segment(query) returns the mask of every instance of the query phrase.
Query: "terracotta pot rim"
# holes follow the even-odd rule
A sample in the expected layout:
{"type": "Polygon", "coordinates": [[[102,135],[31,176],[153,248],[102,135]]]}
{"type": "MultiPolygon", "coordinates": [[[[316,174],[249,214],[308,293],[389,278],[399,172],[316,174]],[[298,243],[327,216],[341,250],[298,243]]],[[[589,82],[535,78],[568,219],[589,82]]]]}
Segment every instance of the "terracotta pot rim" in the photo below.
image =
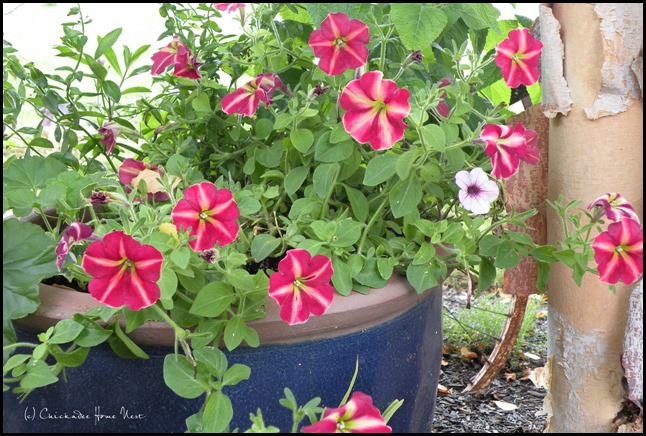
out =
{"type": "MultiPolygon", "coordinates": [[[[353,292],[348,296],[335,295],[335,299],[326,313],[319,317],[313,316],[304,324],[290,326],[279,317],[279,307],[271,297],[266,298],[267,312],[266,317],[249,323],[258,333],[261,344],[286,344],[324,339],[357,332],[384,323],[406,312],[432,293],[441,288],[441,284],[419,295],[403,276],[393,275],[384,288],[370,290],[367,295],[353,292]]],[[[84,313],[92,307],[100,305],[90,294],[79,292],[69,288],[40,284],[41,304],[36,312],[15,322],[31,330],[43,331],[62,319],[69,319],[76,313],[84,313]]],[[[140,345],[172,347],[174,343],[174,331],[164,322],[149,322],[128,335],[140,345]]]]}

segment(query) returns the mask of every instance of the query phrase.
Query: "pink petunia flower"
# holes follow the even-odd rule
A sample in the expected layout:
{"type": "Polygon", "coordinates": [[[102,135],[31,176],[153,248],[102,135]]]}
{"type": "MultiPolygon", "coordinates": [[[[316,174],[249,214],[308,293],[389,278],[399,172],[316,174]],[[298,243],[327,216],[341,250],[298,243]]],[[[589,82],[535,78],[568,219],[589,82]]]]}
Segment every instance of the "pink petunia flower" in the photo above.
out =
{"type": "Polygon", "coordinates": [[[219,189],[211,182],[202,182],[184,189],[184,198],[179,201],[172,211],[171,217],[178,230],[190,228],[190,237],[197,237],[189,241],[190,247],[197,252],[202,252],[213,248],[216,243],[221,247],[234,241],[239,231],[239,227],[236,221],[240,214],[231,192],[226,189],[219,189]]]}
{"type": "Polygon", "coordinates": [[[639,217],[630,203],[618,193],[607,193],[589,204],[587,208],[588,210],[597,209],[595,216],[595,219],[600,218],[604,213],[608,219],[614,222],[618,222],[624,217],[630,218],[640,223],[639,217]]]}
{"type": "Polygon", "coordinates": [[[383,80],[383,73],[379,71],[366,72],[360,79],[349,82],[342,92],[340,99],[340,106],[347,111],[343,117],[343,124],[346,131],[356,140],[360,143],[369,143],[374,150],[381,150],[390,148],[403,137],[406,124],[402,121],[410,113],[409,91],[403,88],[399,89],[393,80],[383,80]]]}
{"type": "Polygon", "coordinates": [[[112,308],[118,308],[124,305],[134,311],[148,307],[155,303],[160,297],[160,289],[157,283],[160,277],[163,258],[161,252],[152,246],[141,244],[132,237],[121,231],[114,231],[104,236],[102,240],[93,242],[87,249],[83,257],[82,265],[86,272],[93,277],[90,281],[88,287],[89,292],[94,298],[112,308]]]}
{"type": "Polygon", "coordinates": [[[537,132],[530,129],[526,129],[524,135],[526,143],[527,148],[527,152],[524,156],[520,156],[520,159],[523,160],[529,164],[534,165],[539,162],[540,156],[540,152],[537,146],[537,132]]]}
{"type": "Polygon", "coordinates": [[[98,129],[98,133],[102,135],[102,138],[100,142],[105,148],[106,154],[111,154],[116,144],[116,141],[121,130],[121,127],[117,123],[113,122],[104,122],[102,126],[98,129]]]}
{"type": "Polygon", "coordinates": [[[455,175],[455,180],[460,189],[458,194],[459,200],[464,208],[476,214],[485,214],[489,212],[491,203],[497,199],[499,195],[499,188],[496,182],[490,180],[485,172],[480,168],[475,168],[470,172],[464,171],[460,171],[455,175]]]}
{"type": "Polygon", "coordinates": [[[55,250],[57,257],[56,265],[60,272],[64,261],[72,245],[86,239],[93,238],[91,239],[97,239],[97,237],[92,238],[93,235],[93,231],[91,227],[81,222],[73,222],[65,231],[55,250]]]}
{"type": "MultiPolygon", "coordinates": [[[[448,118],[450,111],[450,109],[446,101],[447,94],[444,91],[440,96],[440,103],[436,107],[437,112],[444,118],[448,118]]],[[[452,84],[451,78],[445,77],[438,81],[438,89],[443,88],[452,84]]]]}
{"type": "Polygon", "coordinates": [[[191,57],[186,56],[186,57],[178,60],[175,64],[173,75],[179,77],[184,77],[192,79],[201,79],[198,69],[204,63],[197,62],[197,55],[195,55],[191,57]]]}
{"type": "Polygon", "coordinates": [[[245,4],[243,3],[213,3],[213,6],[217,9],[223,12],[234,12],[238,9],[245,6],[245,4]]]}
{"type": "Polygon", "coordinates": [[[153,64],[150,72],[154,75],[156,75],[163,73],[169,65],[187,63],[190,55],[188,47],[175,36],[171,42],[164,48],[152,56],[153,64]]]}
{"type": "Polygon", "coordinates": [[[273,93],[279,88],[284,92],[289,93],[287,89],[279,77],[273,73],[265,73],[259,75],[255,78],[233,92],[225,96],[221,101],[222,109],[227,115],[236,113],[252,117],[255,113],[260,101],[264,102],[267,108],[272,102],[273,93]]]}
{"type": "Polygon", "coordinates": [[[527,137],[527,132],[522,123],[518,123],[514,126],[502,125],[486,125],[483,129],[480,137],[486,144],[485,153],[491,158],[493,169],[491,174],[497,178],[507,179],[514,175],[518,170],[521,159],[531,164],[535,164],[538,160],[538,149],[535,145],[535,132],[531,131],[527,137]],[[533,148],[527,144],[528,138],[533,144],[533,148]],[[532,155],[527,155],[530,150],[532,155]]]}
{"type": "Polygon", "coordinates": [[[169,193],[165,191],[161,185],[153,179],[155,179],[164,174],[163,169],[155,165],[136,160],[131,158],[126,158],[119,168],[118,173],[120,182],[124,185],[126,193],[130,193],[133,189],[137,189],[139,184],[142,179],[146,181],[146,186],[148,194],[148,202],[153,198],[157,201],[166,201],[170,199],[169,193]]]}
{"type": "Polygon", "coordinates": [[[313,50],[315,57],[320,58],[319,67],[329,75],[341,75],[348,69],[355,69],[367,63],[368,51],[366,47],[369,41],[369,30],[366,24],[356,19],[349,20],[345,13],[330,13],[321,24],[320,29],[314,31],[310,34],[309,43],[313,50]]]}
{"type": "Polygon", "coordinates": [[[335,289],[330,285],[333,270],[330,258],[323,255],[311,256],[308,251],[301,249],[293,249],[288,251],[286,255],[278,264],[278,271],[271,275],[269,279],[269,295],[276,300],[280,307],[280,317],[290,325],[294,325],[306,322],[311,314],[318,316],[323,315],[332,303],[335,289]]]}
{"type": "Polygon", "coordinates": [[[532,36],[526,28],[512,30],[508,34],[508,38],[501,42],[496,48],[495,64],[501,69],[501,73],[508,87],[512,88],[516,88],[521,84],[528,86],[535,84],[539,80],[540,72],[538,66],[542,50],[543,44],[532,36]]]}
{"type": "Polygon", "coordinates": [[[597,263],[600,280],[605,283],[615,285],[619,280],[628,285],[637,281],[643,273],[643,230],[638,222],[628,217],[622,217],[620,221],[610,224],[607,231],[596,236],[592,244],[595,262],[597,263]]]}
{"type": "Polygon", "coordinates": [[[384,419],[379,410],[373,404],[372,398],[367,394],[360,392],[354,392],[350,400],[343,406],[338,408],[329,408],[325,410],[323,417],[320,421],[312,425],[302,427],[302,431],[306,433],[392,433],[392,428],[386,424],[384,419]]]}

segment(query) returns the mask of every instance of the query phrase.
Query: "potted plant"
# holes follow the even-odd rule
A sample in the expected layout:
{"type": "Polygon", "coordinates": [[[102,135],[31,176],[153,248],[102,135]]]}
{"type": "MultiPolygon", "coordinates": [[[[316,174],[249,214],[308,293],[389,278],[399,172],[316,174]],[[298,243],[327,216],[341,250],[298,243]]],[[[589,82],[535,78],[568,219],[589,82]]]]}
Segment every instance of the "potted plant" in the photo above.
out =
{"type": "MultiPolygon", "coordinates": [[[[519,214],[505,208],[503,180],[514,176],[519,166],[536,163],[535,133],[521,124],[505,125],[509,112],[502,98],[523,84],[538,98],[538,61],[541,45],[518,20],[499,22],[491,4],[210,4],[192,5],[162,4],[159,12],[167,21],[151,65],[141,58],[147,47],[117,50],[118,29],[106,34],[92,49],[84,33],[86,22],[77,6],[70,11],[79,21],[63,25],[65,32],[57,51],[72,62],[55,74],[45,74],[32,64],[22,65],[6,42],[4,47],[5,141],[26,148],[25,156],[4,162],[3,207],[15,216],[3,222],[4,384],[26,400],[7,415],[16,428],[74,430],[93,428],[174,431],[276,430],[331,431],[335,430],[430,431],[441,355],[441,284],[451,270],[462,270],[484,290],[493,282],[497,268],[512,268],[526,255],[540,261],[543,280],[550,262],[565,261],[580,275],[589,270],[591,224],[582,224],[561,247],[538,247],[526,235],[506,229],[505,224],[519,225],[536,211],[519,214]],[[28,319],[44,328],[32,342],[17,341],[12,322],[33,313],[28,319]],[[40,286],[41,280],[61,275],[85,293],[40,286]],[[240,22],[241,34],[225,35],[212,19],[221,15],[240,22]],[[23,106],[36,108],[40,122],[18,127],[23,106]],[[146,73],[154,76],[152,89],[128,83],[146,73]],[[41,225],[19,220],[36,210],[41,225]],[[260,397],[274,392],[270,402],[260,397]]],[[[613,197],[598,200],[615,212],[613,197]]]]}

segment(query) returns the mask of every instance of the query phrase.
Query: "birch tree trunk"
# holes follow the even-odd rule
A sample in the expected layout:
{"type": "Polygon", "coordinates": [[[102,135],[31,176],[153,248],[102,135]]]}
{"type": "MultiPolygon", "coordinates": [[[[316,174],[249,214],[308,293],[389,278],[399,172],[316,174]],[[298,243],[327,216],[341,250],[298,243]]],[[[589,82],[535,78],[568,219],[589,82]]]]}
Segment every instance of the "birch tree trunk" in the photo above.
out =
{"type": "MultiPolygon", "coordinates": [[[[643,218],[643,113],[641,83],[643,72],[641,65],[643,38],[643,4],[555,4],[551,7],[540,5],[540,37],[545,46],[542,61],[543,111],[550,119],[548,198],[554,200],[562,194],[565,200],[580,199],[586,204],[608,192],[619,193],[633,204],[639,215],[643,218]]],[[[623,339],[627,321],[630,294],[633,286],[618,285],[614,294],[595,276],[586,276],[580,288],[572,281],[570,269],[556,264],[552,268],[548,289],[549,310],[548,331],[547,395],[545,405],[548,415],[547,432],[612,432],[614,419],[622,407],[626,394],[622,381],[624,373],[621,363],[623,339]]],[[[547,237],[551,244],[563,238],[562,224],[556,213],[548,208],[547,237]]]]}

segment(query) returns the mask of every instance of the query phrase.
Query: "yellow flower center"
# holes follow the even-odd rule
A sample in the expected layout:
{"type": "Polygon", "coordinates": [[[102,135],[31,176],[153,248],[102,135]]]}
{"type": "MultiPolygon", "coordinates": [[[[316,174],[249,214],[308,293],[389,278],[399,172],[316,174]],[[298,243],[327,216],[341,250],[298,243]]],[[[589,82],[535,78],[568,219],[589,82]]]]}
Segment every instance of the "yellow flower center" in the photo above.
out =
{"type": "Polygon", "coordinates": [[[344,47],[346,43],[345,39],[341,37],[337,37],[334,42],[334,43],[338,48],[342,48],[344,47]]]}
{"type": "Polygon", "coordinates": [[[207,212],[208,211],[203,211],[198,215],[201,221],[202,220],[207,220],[209,216],[207,212]]]}

